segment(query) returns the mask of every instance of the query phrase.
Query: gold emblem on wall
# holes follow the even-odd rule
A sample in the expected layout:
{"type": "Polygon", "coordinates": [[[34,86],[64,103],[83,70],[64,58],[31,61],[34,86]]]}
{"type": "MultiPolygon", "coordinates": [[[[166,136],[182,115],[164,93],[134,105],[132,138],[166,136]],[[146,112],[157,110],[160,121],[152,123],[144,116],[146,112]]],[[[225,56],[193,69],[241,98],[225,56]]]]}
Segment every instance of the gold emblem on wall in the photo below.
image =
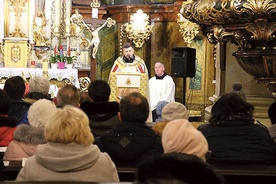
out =
{"type": "Polygon", "coordinates": [[[131,85],[131,80],[129,78],[127,79],[125,84],[130,85],[131,85]]]}
{"type": "Polygon", "coordinates": [[[19,46],[18,45],[14,45],[13,47],[12,45],[11,52],[11,60],[14,62],[18,62],[19,61],[21,57],[20,58],[21,52],[21,50],[19,46]]]}

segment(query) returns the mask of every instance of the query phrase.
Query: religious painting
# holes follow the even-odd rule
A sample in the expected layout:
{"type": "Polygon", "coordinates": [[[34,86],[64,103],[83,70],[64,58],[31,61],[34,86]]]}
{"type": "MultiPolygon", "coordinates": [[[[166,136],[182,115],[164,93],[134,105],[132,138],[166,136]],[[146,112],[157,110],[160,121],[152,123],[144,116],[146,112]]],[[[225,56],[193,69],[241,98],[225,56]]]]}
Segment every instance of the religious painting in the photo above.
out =
{"type": "Polygon", "coordinates": [[[191,45],[192,48],[196,48],[196,61],[195,59],[196,64],[196,68],[195,77],[191,79],[190,78],[189,85],[189,89],[192,90],[201,90],[202,86],[202,62],[204,59],[204,54],[203,52],[204,48],[202,48],[203,42],[202,38],[198,37],[196,37],[191,45]]]}
{"type": "MultiPolygon", "coordinates": [[[[214,87],[215,87],[213,83],[215,75],[214,70],[215,72],[214,57],[214,45],[210,44],[206,37],[202,35],[198,35],[193,41],[193,42],[189,44],[189,47],[197,49],[196,50],[196,70],[195,77],[191,78],[188,78],[187,82],[186,91],[186,103],[189,104],[194,104],[188,108],[195,110],[195,112],[204,113],[204,108],[202,104],[206,105],[211,103],[209,99],[209,97],[213,95],[214,91],[214,87]]],[[[192,112],[191,115],[192,117],[192,112]]]]}

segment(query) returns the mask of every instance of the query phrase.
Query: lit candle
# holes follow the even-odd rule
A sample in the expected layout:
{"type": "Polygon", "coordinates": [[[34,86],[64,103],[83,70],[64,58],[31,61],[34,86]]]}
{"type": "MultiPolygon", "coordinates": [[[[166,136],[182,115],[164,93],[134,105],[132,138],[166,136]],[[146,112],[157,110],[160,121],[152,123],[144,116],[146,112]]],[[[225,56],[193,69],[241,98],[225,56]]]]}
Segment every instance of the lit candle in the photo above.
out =
{"type": "Polygon", "coordinates": [[[67,56],[70,56],[70,37],[67,37],[67,56]]]}
{"type": "Polygon", "coordinates": [[[47,72],[48,70],[48,63],[47,59],[44,59],[42,63],[42,70],[43,72],[47,72]]]}

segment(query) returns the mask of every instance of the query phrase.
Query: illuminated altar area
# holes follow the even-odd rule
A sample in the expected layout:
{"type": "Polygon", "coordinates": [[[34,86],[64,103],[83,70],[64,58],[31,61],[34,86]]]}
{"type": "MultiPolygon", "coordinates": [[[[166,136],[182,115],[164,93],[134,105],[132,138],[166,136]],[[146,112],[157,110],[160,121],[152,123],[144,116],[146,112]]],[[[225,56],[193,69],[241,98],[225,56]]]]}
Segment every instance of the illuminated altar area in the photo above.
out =
{"type": "MultiPolygon", "coordinates": [[[[77,75],[78,73],[77,69],[88,70],[89,72],[91,65],[91,52],[92,32],[88,25],[85,24],[81,15],[76,11],[72,14],[71,9],[72,0],[0,0],[0,49],[0,68],[9,68],[10,71],[15,71],[11,68],[32,69],[38,69],[31,72],[31,73],[40,70],[52,80],[51,74],[53,69],[51,71],[51,64],[55,62],[63,62],[67,64],[71,61],[75,69],[77,75]]],[[[67,68],[66,71],[58,72],[62,74],[62,78],[65,78],[70,81],[70,79],[65,77],[67,72],[72,73],[67,68]]]]}
{"type": "Polygon", "coordinates": [[[71,0],[50,0],[46,1],[42,0],[17,0],[13,1],[5,0],[1,0],[0,3],[2,9],[0,39],[2,52],[0,56],[0,60],[3,67],[15,67],[30,68],[34,60],[36,65],[31,67],[42,68],[42,57],[39,51],[39,47],[43,46],[49,47],[48,55],[49,57],[54,54],[54,50],[63,47],[64,55],[76,56],[79,62],[77,67],[90,67],[91,56],[90,49],[91,34],[89,35],[88,29],[83,25],[78,25],[82,28],[78,28],[73,18],[71,22],[71,0]],[[83,34],[85,30],[87,34],[83,34]]]}

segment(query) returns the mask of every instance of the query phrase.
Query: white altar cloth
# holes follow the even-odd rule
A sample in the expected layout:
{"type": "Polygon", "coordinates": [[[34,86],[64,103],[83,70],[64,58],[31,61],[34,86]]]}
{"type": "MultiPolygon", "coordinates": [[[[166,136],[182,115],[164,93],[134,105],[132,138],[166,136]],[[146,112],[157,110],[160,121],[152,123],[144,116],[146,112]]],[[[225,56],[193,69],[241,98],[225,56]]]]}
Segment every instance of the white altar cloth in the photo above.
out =
{"type": "MultiPolygon", "coordinates": [[[[19,76],[27,78],[30,78],[30,76],[42,76],[43,74],[43,70],[40,68],[0,68],[0,79],[3,78],[9,78],[13,76],[19,76]]],[[[78,88],[80,88],[80,86],[78,78],[78,70],[76,69],[48,69],[48,73],[49,79],[50,80],[54,79],[58,81],[63,81],[61,80],[67,79],[74,85],[78,88]]]]}

